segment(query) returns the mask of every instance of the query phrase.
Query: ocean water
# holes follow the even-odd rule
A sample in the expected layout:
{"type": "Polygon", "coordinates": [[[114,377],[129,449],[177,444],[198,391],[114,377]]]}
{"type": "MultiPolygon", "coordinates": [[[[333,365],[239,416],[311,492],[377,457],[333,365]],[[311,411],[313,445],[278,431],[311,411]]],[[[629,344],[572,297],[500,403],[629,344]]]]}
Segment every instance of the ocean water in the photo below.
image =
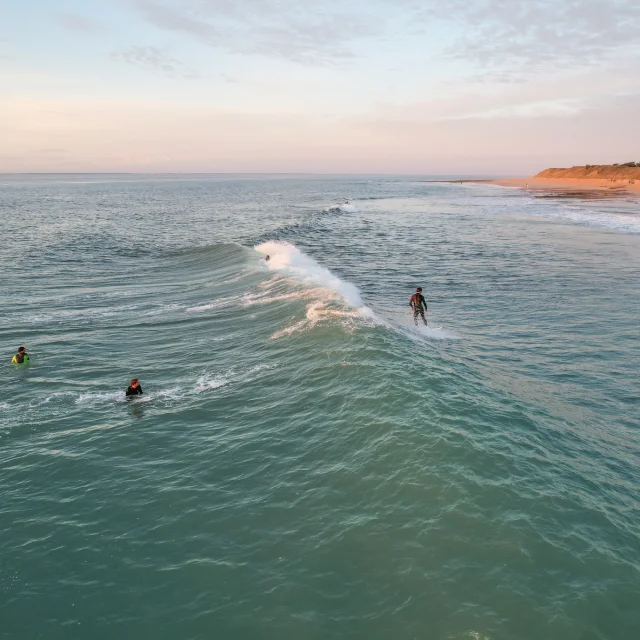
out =
{"type": "Polygon", "coordinates": [[[0,638],[306,640],[334,638],[373,640],[631,640],[640,636],[640,205],[633,198],[602,201],[555,200],[491,186],[422,182],[414,177],[174,176],[0,176],[0,344],[5,364],[0,369],[0,638]],[[416,286],[425,288],[430,328],[414,326],[408,301],[416,286]],[[145,394],[129,402],[123,391],[131,377],[139,377],[145,394]],[[21,343],[32,357],[26,368],[8,364],[21,343]]]}

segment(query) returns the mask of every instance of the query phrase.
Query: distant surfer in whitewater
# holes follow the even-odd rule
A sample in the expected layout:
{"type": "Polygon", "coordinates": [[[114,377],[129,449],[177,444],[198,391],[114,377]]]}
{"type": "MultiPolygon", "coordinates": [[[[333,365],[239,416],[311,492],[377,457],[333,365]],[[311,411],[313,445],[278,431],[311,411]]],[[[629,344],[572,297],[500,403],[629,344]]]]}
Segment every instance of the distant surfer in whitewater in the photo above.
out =
{"type": "Polygon", "coordinates": [[[417,327],[418,323],[418,316],[420,315],[425,326],[428,326],[427,321],[425,317],[425,313],[427,310],[427,303],[422,293],[422,288],[417,286],[416,292],[411,298],[409,304],[413,311],[414,318],[414,322],[417,327]]]}

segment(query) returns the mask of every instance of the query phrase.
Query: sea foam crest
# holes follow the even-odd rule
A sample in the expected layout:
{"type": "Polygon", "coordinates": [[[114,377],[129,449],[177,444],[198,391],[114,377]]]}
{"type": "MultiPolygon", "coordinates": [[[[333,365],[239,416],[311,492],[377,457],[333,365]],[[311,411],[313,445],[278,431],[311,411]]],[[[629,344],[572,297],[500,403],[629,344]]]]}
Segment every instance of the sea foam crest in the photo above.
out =
{"type": "Polygon", "coordinates": [[[370,322],[378,321],[373,311],[364,305],[359,290],[355,285],[342,280],[315,260],[290,243],[278,241],[271,241],[255,246],[256,251],[271,258],[266,263],[269,269],[293,277],[307,287],[305,292],[296,291],[273,295],[269,290],[266,295],[255,298],[246,304],[264,303],[293,298],[308,299],[305,318],[275,332],[271,337],[273,339],[315,327],[318,322],[332,318],[338,320],[347,328],[357,318],[365,319],[370,322]],[[343,308],[331,307],[337,303],[343,308]]]}
{"type": "Polygon", "coordinates": [[[281,271],[295,276],[308,285],[325,287],[336,292],[351,306],[365,309],[359,290],[355,285],[344,281],[319,264],[316,260],[301,251],[295,246],[287,242],[275,241],[269,241],[256,246],[255,250],[265,256],[269,254],[270,260],[266,263],[270,269],[281,271]]]}
{"type": "Polygon", "coordinates": [[[356,206],[351,204],[346,203],[344,204],[340,204],[332,205],[323,210],[328,213],[355,213],[360,211],[356,206]]]}

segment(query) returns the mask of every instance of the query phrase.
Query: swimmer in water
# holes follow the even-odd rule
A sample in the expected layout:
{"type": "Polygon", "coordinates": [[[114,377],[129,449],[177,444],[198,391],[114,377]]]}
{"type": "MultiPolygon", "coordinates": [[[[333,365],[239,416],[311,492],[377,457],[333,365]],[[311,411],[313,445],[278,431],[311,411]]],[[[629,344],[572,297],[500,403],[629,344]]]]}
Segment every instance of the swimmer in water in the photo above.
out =
{"type": "Polygon", "coordinates": [[[266,255],[265,260],[265,262],[268,262],[270,260],[270,256],[268,255],[266,255]]]}
{"type": "Polygon", "coordinates": [[[29,364],[29,357],[26,351],[25,347],[21,346],[18,349],[18,353],[12,357],[12,363],[17,364],[29,364]]]}
{"type": "Polygon", "coordinates": [[[143,393],[139,380],[135,378],[130,380],[130,386],[126,390],[126,397],[135,396],[143,393]]]}

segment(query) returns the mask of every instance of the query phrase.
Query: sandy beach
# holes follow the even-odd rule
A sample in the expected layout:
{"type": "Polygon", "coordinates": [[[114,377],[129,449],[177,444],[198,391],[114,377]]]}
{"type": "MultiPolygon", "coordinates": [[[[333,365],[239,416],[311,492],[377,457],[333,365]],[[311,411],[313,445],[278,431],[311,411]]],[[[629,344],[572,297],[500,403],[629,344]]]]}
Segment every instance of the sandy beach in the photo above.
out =
{"type": "Polygon", "coordinates": [[[516,188],[534,193],[538,193],[540,197],[598,199],[625,198],[640,196],[640,181],[630,182],[626,180],[596,179],[570,178],[546,178],[530,177],[528,178],[477,179],[468,179],[449,181],[455,183],[466,183],[489,184],[499,186],[516,188]]]}
{"type": "Polygon", "coordinates": [[[632,193],[636,195],[640,190],[640,164],[628,163],[624,165],[594,165],[576,166],[569,168],[548,168],[531,177],[475,180],[459,180],[453,182],[494,184],[500,186],[519,188],[531,191],[542,191],[553,197],[573,197],[596,198],[624,197],[632,193]]]}
{"type": "Polygon", "coordinates": [[[636,192],[640,191],[640,182],[630,183],[629,180],[625,180],[570,178],[545,178],[531,177],[529,178],[515,178],[492,180],[485,181],[488,183],[503,186],[522,188],[533,190],[558,191],[598,191],[607,193],[611,196],[611,192],[626,192],[624,191],[636,192]]]}

